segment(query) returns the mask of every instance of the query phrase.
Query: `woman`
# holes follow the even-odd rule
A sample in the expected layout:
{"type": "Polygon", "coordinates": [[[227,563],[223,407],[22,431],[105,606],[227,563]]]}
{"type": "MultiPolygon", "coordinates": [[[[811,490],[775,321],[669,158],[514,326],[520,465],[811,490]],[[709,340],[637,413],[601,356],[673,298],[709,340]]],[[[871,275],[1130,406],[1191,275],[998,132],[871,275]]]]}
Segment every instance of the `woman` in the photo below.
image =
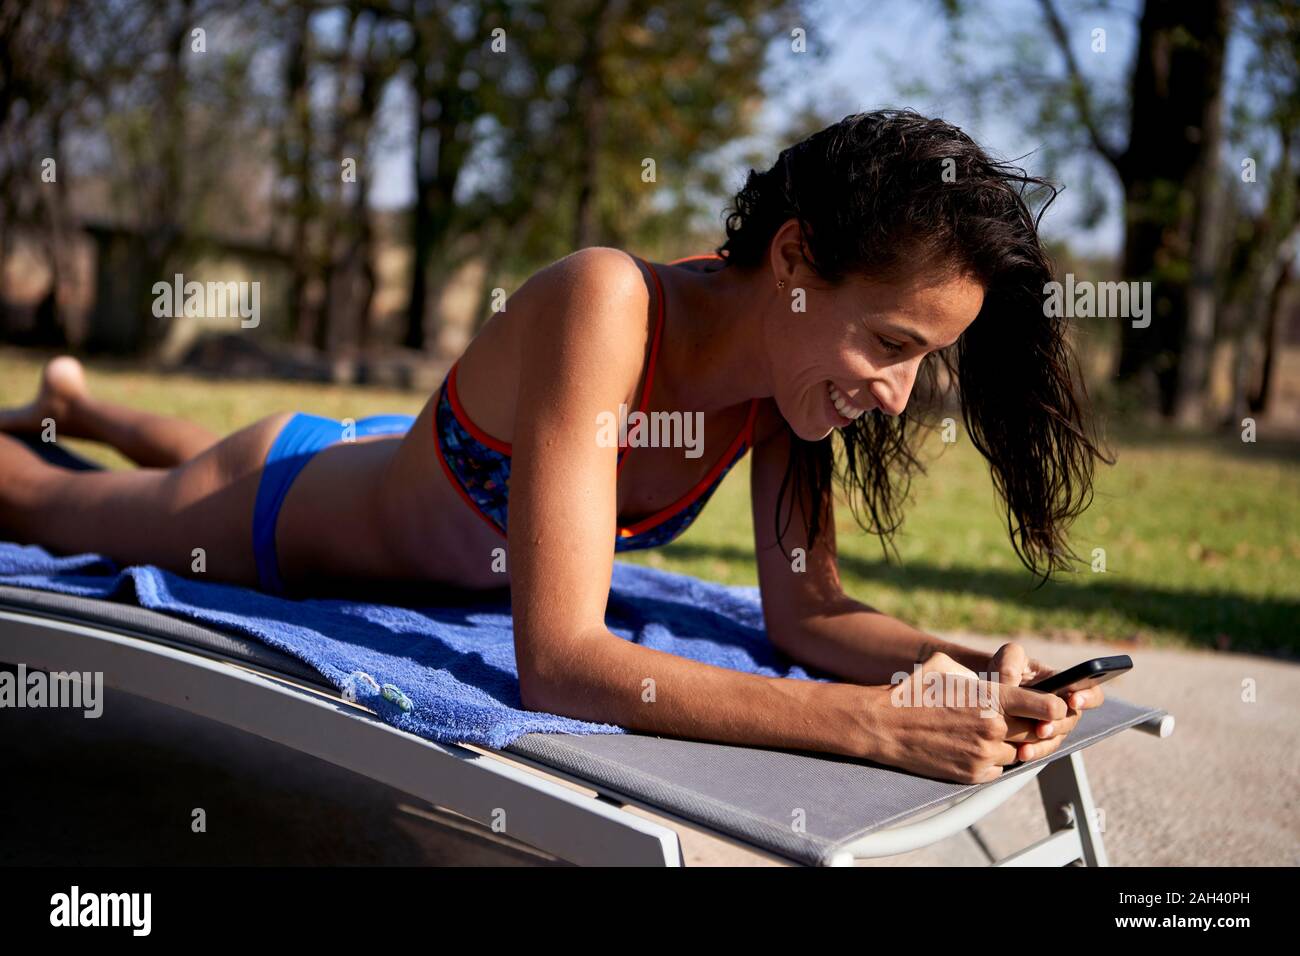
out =
{"type": "Polygon", "coordinates": [[[1015,761],[1039,759],[1058,748],[1084,709],[1103,702],[1100,687],[1059,698],[1014,686],[1050,672],[1012,642],[989,655],[940,641],[847,596],[837,577],[831,488],[836,472],[869,531],[890,536],[914,460],[915,421],[904,413],[919,376],[927,402],[938,392],[937,362],[960,393],[967,431],[990,464],[1017,554],[1042,576],[1067,565],[1066,526],[1086,504],[1096,449],[1083,426],[1063,320],[1045,317],[1041,290],[1053,276],[1022,191],[1041,182],[992,160],[959,129],[909,111],[855,114],[784,151],[770,171],[752,173],[735,200],[719,255],[656,265],[607,247],[577,252],[534,274],[489,321],[414,422],[395,416],[357,422],[355,437],[339,423],[304,415],[275,415],[221,440],[196,424],[96,401],[71,358],[50,363],[36,402],[0,417],[4,431],[30,430],[52,417],[59,435],[106,441],[142,466],[130,472],[72,473],[52,468],[7,436],[0,443],[0,526],[9,536],[62,552],[93,551],[186,574],[194,547],[206,549],[208,577],[279,591],[326,579],[420,579],[454,587],[511,587],[521,696],[524,706],[660,734],[846,754],[945,779],[986,783],[1015,761]],[[615,551],[665,544],[688,526],[730,466],[751,452],[755,543],[765,622],[776,647],[840,682],[773,679],[708,666],[623,641],[605,630],[604,614],[615,551]],[[703,455],[629,438],[621,449],[599,425],[621,410],[678,413],[701,425],[703,455]],[[913,684],[937,678],[948,688],[998,692],[993,710],[978,693],[951,694],[936,706],[901,706],[913,684]],[[641,700],[646,677],[656,681],[656,703],[641,700]]]}

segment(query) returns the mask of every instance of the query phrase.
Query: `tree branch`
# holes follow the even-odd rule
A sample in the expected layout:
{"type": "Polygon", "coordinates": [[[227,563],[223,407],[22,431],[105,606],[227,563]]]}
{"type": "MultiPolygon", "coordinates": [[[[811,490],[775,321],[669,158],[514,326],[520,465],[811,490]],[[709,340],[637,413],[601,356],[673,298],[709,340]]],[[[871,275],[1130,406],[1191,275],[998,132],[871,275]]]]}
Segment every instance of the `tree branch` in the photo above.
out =
{"type": "Polygon", "coordinates": [[[1080,119],[1084,126],[1094,149],[1118,170],[1121,162],[1121,153],[1106,142],[1097,126],[1081,71],[1070,47],[1065,28],[1052,0],[1039,0],[1049,29],[1065,61],[1073,100],[1080,119]]]}

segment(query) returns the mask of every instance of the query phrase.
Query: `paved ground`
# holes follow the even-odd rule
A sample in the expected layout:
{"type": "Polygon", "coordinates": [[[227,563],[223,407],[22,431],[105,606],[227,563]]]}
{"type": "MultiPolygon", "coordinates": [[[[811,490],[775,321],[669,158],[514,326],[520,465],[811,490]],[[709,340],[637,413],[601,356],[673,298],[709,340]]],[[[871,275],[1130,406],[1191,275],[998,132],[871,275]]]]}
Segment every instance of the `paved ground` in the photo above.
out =
{"type": "MultiPolygon", "coordinates": [[[[1125,731],[1089,749],[1084,759],[1098,809],[1104,812],[1106,844],[1112,866],[1187,865],[1231,866],[1300,865],[1300,665],[1250,656],[1209,652],[1141,649],[1094,643],[1067,644],[1024,638],[1029,653],[1059,668],[1107,653],[1128,653],[1135,661],[1134,671],[1108,685],[1108,692],[1132,701],[1166,708],[1177,719],[1174,734],[1164,740],[1136,731],[1125,731]],[[1243,683],[1253,681],[1255,702],[1243,701],[1243,683]]],[[[978,825],[977,833],[996,855],[1003,856],[1048,833],[1036,786],[1030,785],[978,825]]],[[[896,860],[902,864],[983,864],[986,859],[974,837],[966,834],[896,860]]],[[[957,639],[995,650],[1002,640],[962,637],[957,639]]]]}
{"type": "MultiPolygon", "coordinates": [[[[386,787],[301,754],[146,701],[114,694],[98,721],[59,711],[0,711],[0,748],[7,774],[0,795],[0,863],[130,864],[187,863],[555,865],[527,850],[487,839],[482,832],[386,787]],[[191,832],[192,810],[206,810],[207,833],[191,832]]],[[[1300,665],[1232,654],[1140,649],[1099,644],[1063,644],[1022,640],[1031,653],[1060,667],[1106,653],[1131,653],[1135,671],[1110,686],[1119,697],[1165,707],[1178,718],[1174,736],[1163,740],[1131,730],[1087,750],[1087,767],[1094,795],[1105,816],[1105,838],[1112,865],[1300,865],[1300,665]],[[1253,682],[1255,702],[1243,701],[1243,682],[1253,682]]],[[[879,865],[984,865],[987,851],[1002,856],[1048,833],[1035,786],[1030,785],[967,833],[879,865]]],[[[761,865],[769,862],[699,832],[681,831],[688,864],[761,865]]],[[[999,639],[963,638],[993,651],[999,639]]]]}

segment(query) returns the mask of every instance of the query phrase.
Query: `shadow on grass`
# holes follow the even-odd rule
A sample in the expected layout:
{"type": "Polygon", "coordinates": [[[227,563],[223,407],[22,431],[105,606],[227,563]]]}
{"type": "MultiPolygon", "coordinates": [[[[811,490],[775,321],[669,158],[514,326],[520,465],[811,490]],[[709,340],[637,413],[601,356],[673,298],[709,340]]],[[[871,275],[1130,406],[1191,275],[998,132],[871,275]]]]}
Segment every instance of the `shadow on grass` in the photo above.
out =
{"type": "MultiPolygon", "coordinates": [[[[914,561],[901,565],[843,555],[838,559],[842,572],[907,590],[920,588],[950,594],[964,594],[1018,604],[1035,610],[1083,615],[1113,612],[1133,622],[1134,630],[1151,629],[1178,633],[1194,646],[1220,650],[1220,635],[1228,635],[1231,651],[1300,661],[1300,638],[1296,625],[1300,618],[1300,601],[1247,596],[1230,592],[1182,591],[1127,583],[1112,576],[1087,575],[1086,584],[1058,578],[1037,589],[1025,570],[949,568],[914,561]]],[[[754,554],[744,548],[680,541],[662,549],[666,557],[689,560],[703,558],[752,563],[754,554]]],[[[1128,635],[1108,635],[1121,640],[1128,635]]]]}
{"type": "Polygon", "coordinates": [[[1192,431],[1146,426],[1133,423],[1124,423],[1111,427],[1109,437],[1112,447],[1122,456],[1125,450],[1137,448],[1147,450],[1200,451],[1223,455],[1239,461],[1271,461],[1286,464],[1300,463],[1300,437],[1267,431],[1258,435],[1255,442],[1242,442],[1240,429],[1228,428],[1216,430],[1204,429],[1192,431]]]}

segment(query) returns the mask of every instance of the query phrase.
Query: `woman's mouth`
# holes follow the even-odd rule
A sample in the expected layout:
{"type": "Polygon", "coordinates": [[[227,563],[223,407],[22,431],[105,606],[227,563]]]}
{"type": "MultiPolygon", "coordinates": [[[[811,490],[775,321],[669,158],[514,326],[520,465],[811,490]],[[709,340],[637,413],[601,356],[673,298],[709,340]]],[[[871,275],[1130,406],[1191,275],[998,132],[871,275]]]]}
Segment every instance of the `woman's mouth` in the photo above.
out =
{"type": "Polygon", "coordinates": [[[869,409],[860,406],[853,400],[844,395],[833,383],[827,381],[827,393],[836,414],[840,420],[836,427],[843,427],[855,421],[869,409]]]}

